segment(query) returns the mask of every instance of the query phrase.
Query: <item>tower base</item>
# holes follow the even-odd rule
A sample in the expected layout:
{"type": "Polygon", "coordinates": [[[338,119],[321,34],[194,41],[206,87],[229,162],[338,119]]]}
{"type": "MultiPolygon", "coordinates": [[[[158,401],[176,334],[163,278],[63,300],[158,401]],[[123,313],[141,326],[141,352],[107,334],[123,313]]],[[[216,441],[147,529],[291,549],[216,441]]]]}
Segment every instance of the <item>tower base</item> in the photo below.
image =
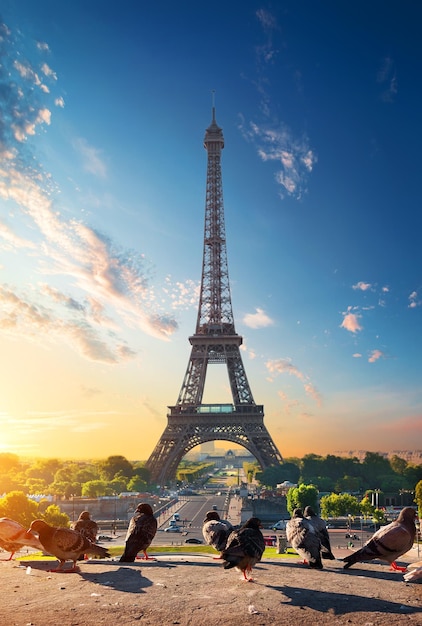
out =
{"type": "Polygon", "coordinates": [[[187,407],[179,405],[168,407],[170,411],[167,416],[168,423],[160,439],[146,464],[151,474],[151,481],[163,486],[169,481],[174,480],[177,468],[183,457],[193,448],[208,441],[223,440],[237,444],[247,449],[256,459],[263,470],[272,465],[279,465],[283,460],[263,422],[264,415],[263,406],[246,404],[237,405],[225,404],[211,404],[187,407]]]}

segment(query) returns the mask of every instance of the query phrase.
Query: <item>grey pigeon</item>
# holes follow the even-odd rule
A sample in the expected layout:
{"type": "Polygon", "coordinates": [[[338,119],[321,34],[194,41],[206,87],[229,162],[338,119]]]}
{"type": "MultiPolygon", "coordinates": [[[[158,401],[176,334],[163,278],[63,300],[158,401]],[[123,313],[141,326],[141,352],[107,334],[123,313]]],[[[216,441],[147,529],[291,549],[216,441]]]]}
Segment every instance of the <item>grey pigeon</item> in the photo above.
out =
{"type": "Polygon", "coordinates": [[[102,558],[111,556],[106,549],[91,542],[88,538],[84,537],[79,533],[71,529],[51,526],[41,519],[32,521],[28,532],[33,532],[37,533],[44,550],[49,554],[54,555],[59,561],[59,566],[51,571],[60,571],[73,572],[78,571],[76,563],[81,554],[93,554],[102,558]],[[73,568],[64,571],[64,565],[67,560],[73,561],[73,568]]]}
{"type": "Polygon", "coordinates": [[[304,559],[304,563],[315,569],[323,569],[321,557],[321,541],[314,528],[308,520],[303,518],[303,513],[300,508],[296,508],[293,512],[292,518],[286,522],[286,538],[298,554],[304,559]]]}
{"type": "Polygon", "coordinates": [[[416,532],[415,521],[417,515],[416,510],[411,507],[405,507],[400,513],[397,519],[391,523],[382,527],[373,534],[372,538],[365,543],[362,548],[356,551],[342,560],[345,562],[344,569],[351,567],[355,563],[378,559],[390,563],[391,569],[404,572],[407,568],[399,567],[394,561],[412,548],[414,541],[416,532]]]}
{"type": "Polygon", "coordinates": [[[252,517],[239,529],[235,530],[229,535],[226,546],[222,553],[223,565],[224,569],[229,569],[234,567],[243,573],[244,580],[251,581],[254,579],[248,577],[247,572],[251,572],[254,565],[261,560],[263,554],[265,549],[265,543],[263,535],[261,531],[261,522],[258,518],[252,517]]]}
{"type": "Polygon", "coordinates": [[[321,558],[326,559],[334,560],[335,558],[332,552],[331,547],[330,540],[328,532],[325,521],[317,515],[311,506],[306,506],[304,510],[304,518],[310,522],[314,528],[321,542],[321,558]]]}
{"type": "MultiPolygon", "coordinates": [[[[225,549],[228,537],[233,530],[232,524],[226,520],[222,520],[216,511],[212,510],[207,512],[202,527],[202,532],[205,542],[221,553],[225,549]]],[[[222,558],[220,553],[220,556],[214,558],[222,558]]]]}
{"type": "Polygon", "coordinates": [[[151,506],[147,503],[139,503],[134,515],[131,519],[128,528],[125,541],[126,541],[124,552],[120,559],[120,562],[134,562],[138,552],[142,551],[144,555],[142,558],[146,560],[155,560],[154,558],[147,555],[147,550],[155,536],[157,529],[157,521],[153,514],[151,506]]]}

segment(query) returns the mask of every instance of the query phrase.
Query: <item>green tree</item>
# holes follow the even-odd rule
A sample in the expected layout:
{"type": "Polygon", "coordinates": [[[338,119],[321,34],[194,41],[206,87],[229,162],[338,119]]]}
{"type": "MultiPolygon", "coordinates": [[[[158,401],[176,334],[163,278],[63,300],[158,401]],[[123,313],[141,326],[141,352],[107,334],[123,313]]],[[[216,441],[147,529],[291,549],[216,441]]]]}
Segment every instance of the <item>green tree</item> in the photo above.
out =
{"type": "Polygon", "coordinates": [[[45,522],[52,526],[68,528],[70,525],[70,520],[69,516],[65,513],[61,512],[60,507],[54,504],[50,504],[46,509],[44,513],[43,518],[45,522]]]}
{"type": "Polygon", "coordinates": [[[394,473],[388,460],[380,454],[372,452],[366,452],[364,460],[362,464],[362,471],[366,481],[366,488],[377,489],[381,487],[381,480],[385,481],[385,477],[392,477],[394,473]]]}
{"type": "Polygon", "coordinates": [[[422,465],[415,465],[409,464],[404,471],[404,475],[406,482],[405,489],[413,490],[415,486],[418,482],[422,480],[422,465]]]}
{"type": "Polygon", "coordinates": [[[323,496],[320,501],[321,515],[324,519],[331,517],[338,517],[351,515],[354,516],[359,514],[360,508],[360,504],[356,497],[349,494],[339,494],[333,493],[326,496],[323,496]]]}
{"type": "Polygon", "coordinates": [[[8,517],[28,528],[33,520],[37,519],[38,509],[38,503],[26,497],[25,493],[18,491],[12,491],[0,499],[0,517],[8,517]]]}
{"type": "Polygon", "coordinates": [[[124,492],[128,490],[128,479],[126,478],[122,478],[118,477],[109,482],[109,486],[112,492],[112,494],[118,494],[122,492],[124,492]]]}
{"type": "Polygon", "coordinates": [[[347,475],[344,475],[342,478],[338,479],[335,485],[335,490],[337,493],[348,492],[356,492],[360,490],[361,485],[361,481],[360,477],[347,475]]]}
{"type": "Polygon", "coordinates": [[[291,487],[287,493],[287,508],[291,516],[295,508],[300,508],[303,510],[307,506],[312,506],[316,512],[317,508],[318,498],[318,489],[313,485],[306,485],[302,484],[297,487],[291,487]]]}
{"type": "Polygon", "coordinates": [[[98,480],[93,480],[87,482],[82,485],[82,496],[91,497],[99,497],[108,495],[112,495],[112,490],[110,490],[108,481],[98,480]]]}
{"type": "Polygon", "coordinates": [[[8,472],[13,469],[18,469],[20,466],[19,458],[16,454],[10,453],[0,453],[0,473],[4,474],[8,472]]]}
{"type": "Polygon", "coordinates": [[[396,455],[393,455],[389,461],[392,469],[396,474],[403,475],[408,464],[406,460],[396,455]]]}
{"type": "Polygon", "coordinates": [[[53,482],[55,474],[61,466],[61,462],[56,459],[39,459],[25,471],[28,478],[36,478],[44,481],[46,486],[53,482]]]}
{"type": "Polygon", "coordinates": [[[283,464],[266,467],[268,468],[261,472],[257,472],[256,478],[261,485],[269,487],[275,489],[277,485],[289,479],[287,478],[288,472],[284,471],[283,464]]]}
{"type": "Polygon", "coordinates": [[[28,478],[26,482],[26,492],[30,494],[42,494],[46,492],[47,491],[45,481],[41,479],[33,478],[28,478]]]}
{"type": "Polygon", "coordinates": [[[374,509],[373,513],[372,518],[375,524],[380,525],[381,525],[386,523],[385,512],[381,509],[374,509]]]}
{"type": "Polygon", "coordinates": [[[416,484],[415,491],[415,496],[414,501],[416,502],[418,509],[418,516],[420,520],[422,517],[422,480],[421,480],[416,484]]]}
{"type": "Polygon", "coordinates": [[[112,480],[118,475],[126,477],[128,479],[132,477],[133,473],[133,467],[131,463],[123,456],[119,455],[113,455],[115,456],[110,456],[104,461],[100,465],[100,472],[102,480],[112,480]]]}
{"type": "Polygon", "coordinates": [[[360,506],[360,510],[362,514],[365,518],[372,517],[375,507],[371,504],[370,499],[366,496],[364,496],[359,505],[360,506]]]}
{"type": "Polygon", "coordinates": [[[128,491],[139,492],[145,492],[147,489],[147,484],[142,478],[138,476],[134,476],[128,483],[127,485],[127,489],[128,491]]]}

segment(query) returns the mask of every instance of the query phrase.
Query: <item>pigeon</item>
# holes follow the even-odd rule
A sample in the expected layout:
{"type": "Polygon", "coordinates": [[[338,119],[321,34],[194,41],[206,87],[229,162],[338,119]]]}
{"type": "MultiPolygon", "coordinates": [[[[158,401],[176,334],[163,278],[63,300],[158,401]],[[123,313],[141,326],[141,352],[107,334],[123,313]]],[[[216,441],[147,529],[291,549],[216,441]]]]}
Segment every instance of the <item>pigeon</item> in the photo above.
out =
{"type": "Polygon", "coordinates": [[[342,560],[345,562],[344,569],[351,567],[355,563],[379,559],[390,563],[391,569],[404,572],[407,568],[400,567],[396,564],[395,560],[410,550],[414,542],[416,531],[415,520],[417,515],[416,510],[411,507],[405,507],[401,511],[397,519],[391,523],[382,527],[373,534],[372,538],[365,543],[362,548],[356,551],[342,560]]]}
{"type": "Polygon", "coordinates": [[[212,510],[207,512],[202,527],[202,532],[205,542],[220,552],[219,556],[213,558],[217,559],[221,559],[221,554],[226,546],[228,537],[234,529],[232,525],[229,521],[221,519],[217,511],[212,510]]]}
{"type": "Polygon", "coordinates": [[[227,540],[226,546],[222,552],[221,558],[224,560],[223,565],[224,569],[229,569],[234,567],[243,573],[244,580],[249,581],[254,579],[248,577],[247,572],[251,572],[254,565],[261,560],[265,547],[264,537],[260,529],[262,525],[260,520],[256,517],[252,517],[240,528],[231,532],[227,540]]]}
{"type": "Polygon", "coordinates": [[[286,537],[294,549],[304,560],[304,564],[309,564],[310,568],[319,569],[323,569],[321,557],[321,541],[316,531],[310,521],[303,518],[303,513],[300,508],[296,508],[293,512],[292,518],[286,522],[286,537]]]}
{"type": "Polygon", "coordinates": [[[72,525],[73,530],[77,531],[82,535],[87,538],[95,544],[98,530],[98,525],[95,521],[90,518],[90,513],[87,511],[83,511],[79,516],[77,521],[72,525]]]}
{"type": "Polygon", "coordinates": [[[76,562],[81,554],[86,554],[90,553],[98,556],[101,558],[110,557],[109,552],[104,548],[95,544],[75,530],[58,527],[53,527],[49,525],[43,520],[37,519],[30,524],[29,532],[36,532],[43,547],[46,552],[55,556],[59,561],[59,566],[51,571],[73,572],[77,570],[76,562]],[[64,571],[64,565],[67,560],[73,561],[73,568],[64,571]]]}
{"type": "Polygon", "coordinates": [[[306,506],[304,510],[304,518],[308,520],[311,524],[315,530],[320,540],[321,544],[321,557],[324,559],[334,560],[335,558],[332,552],[331,547],[330,540],[325,521],[317,515],[311,506],[306,506]]]}
{"type": "Polygon", "coordinates": [[[32,532],[28,532],[21,524],[7,517],[4,517],[0,519],[0,546],[2,549],[11,553],[8,559],[2,559],[5,560],[11,560],[16,552],[20,550],[24,546],[29,546],[43,551],[43,547],[38,538],[32,532]]]}
{"type": "Polygon", "coordinates": [[[417,561],[419,562],[415,562],[408,565],[408,569],[412,571],[410,571],[406,572],[403,577],[406,582],[410,582],[422,578],[422,561],[417,561]]]}
{"type": "Polygon", "coordinates": [[[153,514],[153,511],[150,505],[146,503],[141,503],[136,507],[135,515],[131,518],[125,539],[126,543],[124,551],[119,562],[134,562],[138,552],[142,551],[144,555],[142,558],[146,560],[155,560],[154,558],[147,555],[147,550],[155,536],[157,529],[157,521],[153,514]]]}
{"type": "MultiPolygon", "coordinates": [[[[90,513],[87,511],[83,511],[79,516],[77,521],[72,525],[72,529],[79,533],[83,536],[87,538],[95,544],[98,530],[98,525],[95,521],[90,518],[90,513]]],[[[81,554],[78,560],[83,560],[85,555],[81,554]]]]}

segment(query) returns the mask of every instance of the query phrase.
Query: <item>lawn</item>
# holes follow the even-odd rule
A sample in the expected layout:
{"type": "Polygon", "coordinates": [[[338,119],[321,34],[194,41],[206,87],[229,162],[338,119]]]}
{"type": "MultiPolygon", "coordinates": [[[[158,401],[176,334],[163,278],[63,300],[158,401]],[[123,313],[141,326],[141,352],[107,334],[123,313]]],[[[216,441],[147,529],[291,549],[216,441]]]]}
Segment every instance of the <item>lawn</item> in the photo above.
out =
{"type": "MultiPolygon", "coordinates": [[[[164,546],[156,546],[152,545],[148,550],[149,554],[153,555],[174,553],[187,554],[205,554],[216,555],[217,553],[211,546],[205,545],[164,546]]],[[[297,553],[290,549],[286,553],[278,554],[275,547],[267,547],[262,558],[281,558],[298,557],[297,553]]],[[[34,552],[23,556],[16,557],[16,560],[22,560],[26,561],[30,558],[34,560],[56,560],[55,557],[45,555],[41,552],[34,552]]],[[[123,546],[108,546],[107,548],[112,558],[120,557],[123,551],[123,546]]]]}

